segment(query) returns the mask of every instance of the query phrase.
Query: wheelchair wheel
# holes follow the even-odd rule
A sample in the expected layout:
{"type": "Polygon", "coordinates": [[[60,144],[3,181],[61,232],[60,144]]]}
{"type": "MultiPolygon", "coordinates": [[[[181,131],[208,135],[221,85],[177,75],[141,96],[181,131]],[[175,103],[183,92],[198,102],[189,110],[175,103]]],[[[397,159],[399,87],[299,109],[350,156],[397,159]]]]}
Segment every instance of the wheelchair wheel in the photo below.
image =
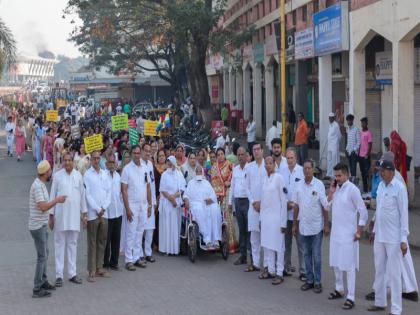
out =
{"type": "Polygon", "coordinates": [[[188,229],[188,255],[189,259],[193,264],[195,261],[195,259],[197,255],[197,234],[195,225],[191,225],[188,229]]]}
{"type": "Polygon", "coordinates": [[[222,256],[224,260],[227,260],[229,255],[229,238],[228,229],[226,225],[223,225],[222,228],[222,236],[221,245],[220,247],[222,256]]]}

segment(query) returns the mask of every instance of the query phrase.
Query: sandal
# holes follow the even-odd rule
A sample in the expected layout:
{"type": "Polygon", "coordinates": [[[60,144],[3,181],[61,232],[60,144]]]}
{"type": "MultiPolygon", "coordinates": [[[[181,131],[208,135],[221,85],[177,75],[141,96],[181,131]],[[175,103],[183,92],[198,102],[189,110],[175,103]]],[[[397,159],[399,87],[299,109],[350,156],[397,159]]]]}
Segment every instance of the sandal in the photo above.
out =
{"type": "Polygon", "coordinates": [[[267,269],[268,268],[264,268],[264,271],[257,277],[262,280],[268,279],[272,279],[276,277],[275,276],[269,273],[267,269]]]}
{"type": "Polygon", "coordinates": [[[272,285],[278,285],[284,282],[284,278],[280,276],[275,276],[274,280],[272,281],[272,285]]]}
{"type": "Polygon", "coordinates": [[[246,272],[251,272],[260,271],[260,269],[252,265],[250,265],[243,271],[246,272]]]}
{"type": "Polygon", "coordinates": [[[354,301],[350,300],[351,299],[346,299],[345,303],[343,304],[342,309],[347,310],[348,310],[352,309],[355,305],[354,301]]]}
{"type": "Polygon", "coordinates": [[[330,300],[340,299],[343,298],[343,294],[339,292],[336,289],[332,294],[331,292],[328,298],[330,300]]]}

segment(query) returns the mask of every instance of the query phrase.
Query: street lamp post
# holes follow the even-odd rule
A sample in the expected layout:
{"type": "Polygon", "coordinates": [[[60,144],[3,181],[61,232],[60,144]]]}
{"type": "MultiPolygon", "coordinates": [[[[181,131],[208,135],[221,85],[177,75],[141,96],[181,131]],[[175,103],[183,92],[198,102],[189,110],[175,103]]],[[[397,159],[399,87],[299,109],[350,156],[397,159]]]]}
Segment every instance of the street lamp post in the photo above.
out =
{"type": "Polygon", "coordinates": [[[284,155],[286,151],[286,143],[287,139],[286,132],[286,37],[285,4],[285,0],[280,0],[280,8],[279,12],[280,16],[280,41],[281,45],[280,50],[280,84],[281,106],[282,130],[282,149],[284,155]]]}

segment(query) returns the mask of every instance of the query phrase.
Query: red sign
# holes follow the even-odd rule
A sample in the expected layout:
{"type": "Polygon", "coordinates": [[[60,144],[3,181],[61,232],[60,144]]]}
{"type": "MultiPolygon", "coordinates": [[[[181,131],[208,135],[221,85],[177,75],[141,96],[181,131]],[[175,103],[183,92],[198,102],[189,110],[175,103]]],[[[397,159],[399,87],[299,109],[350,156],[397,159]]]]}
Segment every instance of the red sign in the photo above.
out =
{"type": "Polygon", "coordinates": [[[128,122],[129,127],[134,128],[136,128],[137,124],[136,126],[136,120],[134,119],[129,119],[128,122]]]}
{"type": "Polygon", "coordinates": [[[211,128],[212,138],[215,138],[219,136],[222,128],[224,127],[224,122],[220,120],[213,120],[211,123],[211,128]]]}

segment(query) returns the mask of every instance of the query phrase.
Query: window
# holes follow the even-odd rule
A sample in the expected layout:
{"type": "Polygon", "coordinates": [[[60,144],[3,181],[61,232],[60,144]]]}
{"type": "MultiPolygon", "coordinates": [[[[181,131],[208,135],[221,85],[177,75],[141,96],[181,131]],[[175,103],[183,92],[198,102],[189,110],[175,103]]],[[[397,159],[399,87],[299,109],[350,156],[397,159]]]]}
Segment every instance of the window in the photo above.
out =
{"type": "Polygon", "coordinates": [[[313,13],[317,13],[319,10],[319,4],[318,0],[315,0],[313,3],[313,13]]]}
{"type": "Polygon", "coordinates": [[[292,23],[294,27],[296,24],[297,16],[296,15],[296,11],[295,9],[292,13],[292,23]]]}
{"type": "Polygon", "coordinates": [[[334,53],[336,54],[332,54],[332,73],[333,75],[337,75],[342,74],[342,58],[341,53],[334,53]]]}
{"type": "Polygon", "coordinates": [[[305,22],[307,21],[307,5],[304,5],[302,8],[302,21],[305,22]]]}

